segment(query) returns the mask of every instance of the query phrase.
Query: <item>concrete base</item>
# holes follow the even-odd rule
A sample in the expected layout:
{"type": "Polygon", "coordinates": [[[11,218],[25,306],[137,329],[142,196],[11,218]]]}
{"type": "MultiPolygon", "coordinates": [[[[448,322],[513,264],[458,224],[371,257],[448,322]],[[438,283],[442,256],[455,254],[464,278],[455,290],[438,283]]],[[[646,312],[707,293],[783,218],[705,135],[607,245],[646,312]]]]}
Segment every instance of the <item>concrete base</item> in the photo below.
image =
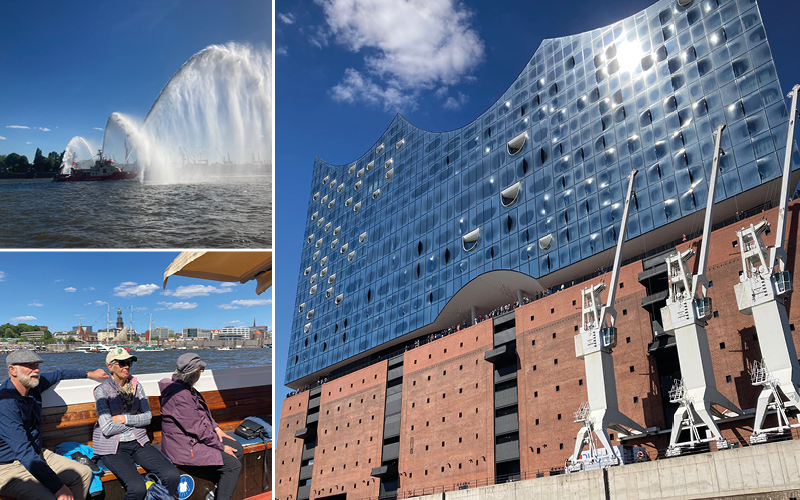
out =
{"type": "Polygon", "coordinates": [[[485,500],[519,500],[531,498],[566,499],[587,498],[613,500],[678,500],[725,499],[748,500],[754,499],[787,500],[800,497],[800,440],[789,441],[627,465],[607,469],[608,485],[606,490],[603,470],[540,478],[457,491],[449,491],[442,494],[416,498],[430,500],[485,500]]]}

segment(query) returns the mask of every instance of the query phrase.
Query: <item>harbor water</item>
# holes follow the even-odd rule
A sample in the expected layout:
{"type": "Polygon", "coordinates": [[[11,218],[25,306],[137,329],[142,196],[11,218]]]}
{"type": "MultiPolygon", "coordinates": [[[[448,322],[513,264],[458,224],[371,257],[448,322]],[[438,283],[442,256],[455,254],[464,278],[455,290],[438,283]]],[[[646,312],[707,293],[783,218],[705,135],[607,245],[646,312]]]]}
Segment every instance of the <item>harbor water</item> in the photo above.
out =
{"type": "Polygon", "coordinates": [[[256,177],[217,177],[205,182],[185,184],[143,184],[138,181],[71,182],[55,183],[48,179],[0,180],[0,248],[272,248],[272,189],[270,176],[256,177]]]}
{"type": "MultiPolygon", "coordinates": [[[[215,349],[187,350],[172,349],[163,351],[146,351],[130,352],[138,357],[131,371],[133,375],[149,373],[170,373],[174,371],[177,358],[183,354],[192,352],[196,353],[207,363],[206,370],[234,369],[242,367],[263,366],[272,366],[272,349],[251,348],[219,351],[215,349]]],[[[53,371],[60,369],[71,369],[91,371],[101,367],[107,371],[105,360],[107,353],[103,352],[91,353],[71,352],[73,353],[39,353],[44,361],[40,367],[42,372],[53,371]]],[[[8,378],[7,369],[0,379],[4,380],[8,378]]]]}

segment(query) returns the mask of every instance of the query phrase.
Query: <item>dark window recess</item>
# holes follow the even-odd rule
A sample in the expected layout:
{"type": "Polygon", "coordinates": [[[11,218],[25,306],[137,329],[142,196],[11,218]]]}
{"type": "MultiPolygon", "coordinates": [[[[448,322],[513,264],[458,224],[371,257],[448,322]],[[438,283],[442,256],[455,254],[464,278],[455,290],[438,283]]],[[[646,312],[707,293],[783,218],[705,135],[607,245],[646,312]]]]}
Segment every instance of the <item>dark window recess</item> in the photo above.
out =
{"type": "Polygon", "coordinates": [[[721,350],[726,348],[725,343],[726,342],[720,342],[719,346],[721,350]]]}
{"type": "Polygon", "coordinates": [[[732,377],[729,375],[727,375],[726,378],[726,382],[729,383],[732,381],[732,377]]]}

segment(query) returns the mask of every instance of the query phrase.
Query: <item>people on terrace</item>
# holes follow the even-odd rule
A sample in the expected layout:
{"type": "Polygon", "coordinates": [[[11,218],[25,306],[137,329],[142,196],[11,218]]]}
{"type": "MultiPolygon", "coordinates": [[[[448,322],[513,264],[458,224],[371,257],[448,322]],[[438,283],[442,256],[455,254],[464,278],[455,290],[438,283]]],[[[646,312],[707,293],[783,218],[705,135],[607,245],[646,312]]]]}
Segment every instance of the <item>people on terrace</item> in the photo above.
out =
{"type": "Polygon", "coordinates": [[[242,467],[240,461],[243,455],[243,446],[222,430],[213,418],[204,397],[194,388],[207,364],[196,354],[187,352],[178,358],[175,372],[170,379],[160,380],[162,429],[161,451],[174,463],[193,475],[202,476],[212,475],[218,477],[215,500],[229,500],[235,490],[242,467]]]}
{"type": "Polygon", "coordinates": [[[149,472],[154,472],[172,496],[176,497],[181,474],[164,455],[149,443],[145,427],[151,423],[151,413],[147,398],[141,385],[131,374],[132,363],[138,359],[123,348],[115,348],[107,354],[106,363],[111,376],[95,388],[94,394],[97,418],[93,433],[93,446],[95,455],[101,456],[103,464],[114,473],[126,489],[123,500],[143,500],[147,491],[144,479],[137,470],[136,463],[149,472]]]}
{"type": "Polygon", "coordinates": [[[42,443],[42,392],[62,380],[88,378],[99,381],[109,378],[101,368],[90,372],[74,370],[62,370],[40,373],[40,365],[44,360],[33,351],[21,349],[13,352],[6,357],[9,377],[0,387],[0,496],[24,499],[86,500],[93,475],[90,468],[77,462],[44,449],[42,443]]]}

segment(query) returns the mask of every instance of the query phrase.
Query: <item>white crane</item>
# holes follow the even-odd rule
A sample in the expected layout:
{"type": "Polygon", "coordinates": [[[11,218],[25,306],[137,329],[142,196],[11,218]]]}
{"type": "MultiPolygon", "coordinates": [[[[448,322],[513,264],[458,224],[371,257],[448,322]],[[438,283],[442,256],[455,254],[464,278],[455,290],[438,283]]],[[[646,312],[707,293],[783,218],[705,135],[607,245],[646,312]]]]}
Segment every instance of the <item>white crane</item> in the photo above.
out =
{"type": "Polygon", "coordinates": [[[629,184],[624,206],[616,252],[609,285],[606,306],[600,303],[600,293],[607,288],[604,283],[592,285],[582,290],[582,324],[579,334],[574,337],[577,358],[585,361],[588,402],[583,403],[575,415],[576,421],[583,424],[577,435],[574,451],[567,466],[567,472],[576,472],[589,467],[620,465],[620,461],[615,454],[609,440],[607,429],[611,429],[623,434],[633,434],[630,428],[643,433],[643,428],[621,412],[618,407],[612,350],[617,344],[616,313],[614,305],[623,247],[625,239],[636,170],[629,175],[629,184]],[[605,452],[601,454],[594,443],[595,434],[600,441],[605,452]],[[589,457],[581,459],[581,454],[587,444],[589,448],[589,457]]]}
{"type": "Polygon", "coordinates": [[[669,393],[670,401],[680,405],[675,414],[667,456],[679,456],[683,449],[690,449],[702,443],[716,441],[718,450],[730,447],[729,443],[722,436],[714,418],[724,418],[725,414],[711,405],[716,404],[738,415],[743,412],[717,390],[715,381],[707,334],[704,328],[712,314],[711,299],[706,295],[709,284],[706,273],[716,182],[718,176],[720,155],[724,153],[721,148],[722,132],[725,127],[723,123],[715,130],[715,148],[711,173],[708,185],[708,194],[703,233],[698,261],[697,274],[693,276],[687,268],[687,262],[696,254],[691,248],[681,252],[677,250],[666,258],[669,286],[669,294],[666,307],[660,309],[665,332],[674,333],[680,364],[682,379],[676,380],[669,393]],[[704,424],[713,436],[702,436],[699,431],[704,424]],[[688,440],[679,441],[684,430],[688,430],[688,440]]]}
{"type": "Polygon", "coordinates": [[[762,385],[762,390],[757,403],[756,415],[750,442],[755,443],[765,442],[770,434],[782,433],[799,424],[789,425],[785,408],[790,405],[800,410],[800,397],[797,387],[800,382],[800,368],[786,310],[785,301],[792,292],[792,273],[786,270],[787,255],[784,247],[785,237],[786,213],[789,195],[789,183],[800,85],[795,85],[789,95],[792,99],[778,216],[774,246],[766,248],[760,236],[769,230],[770,224],[764,220],[737,231],[743,269],[739,284],[734,286],[738,307],[742,313],[753,316],[763,359],[754,363],[751,378],[753,385],[762,385]],[[775,410],[778,418],[777,427],[763,428],[767,410],[775,410]]]}

